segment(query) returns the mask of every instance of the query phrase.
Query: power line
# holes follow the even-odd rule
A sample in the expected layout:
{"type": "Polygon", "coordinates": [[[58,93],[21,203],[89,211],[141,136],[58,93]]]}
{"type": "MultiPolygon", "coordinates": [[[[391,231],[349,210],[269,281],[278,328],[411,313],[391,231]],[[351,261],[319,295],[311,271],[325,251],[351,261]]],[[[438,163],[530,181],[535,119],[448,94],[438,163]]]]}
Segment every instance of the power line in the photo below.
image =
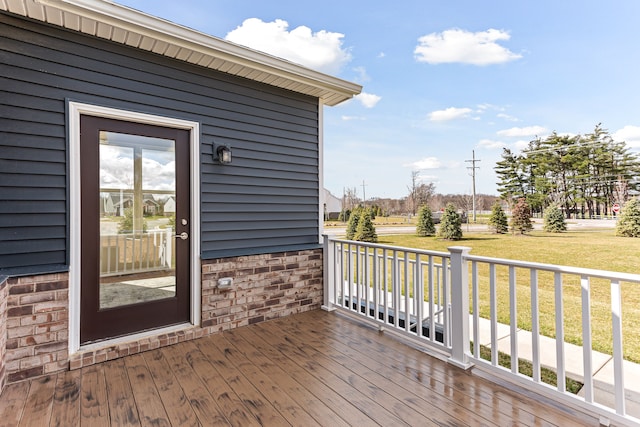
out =
{"type": "Polygon", "coordinates": [[[476,162],[480,162],[482,160],[476,160],[475,155],[475,150],[472,151],[472,160],[465,160],[465,162],[471,162],[472,166],[466,168],[471,170],[472,182],[472,199],[473,219],[474,224],[476,221],[476,169],[480,167],[476,166],[476,162]]]}

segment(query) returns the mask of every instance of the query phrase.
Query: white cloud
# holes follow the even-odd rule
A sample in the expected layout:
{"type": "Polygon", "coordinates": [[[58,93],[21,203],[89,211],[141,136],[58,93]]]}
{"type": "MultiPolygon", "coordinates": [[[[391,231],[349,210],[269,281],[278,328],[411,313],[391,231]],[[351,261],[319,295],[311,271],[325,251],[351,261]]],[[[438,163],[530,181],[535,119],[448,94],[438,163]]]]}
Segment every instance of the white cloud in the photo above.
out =
{"type": "Polygon", "coordinates": [[[274,55],[325,73],[337,74],[345,64],[351,60],[351,53],[342,47],[343,34],[323,30],[313,33],[310,28],[302,25],[288,32],[288,22],[278,19],[272,22],[264,22],[257,18],[248,18],[241,25],[226,35],[226,40],[274,55]]]}
{"type": "Polygon", "coordinates": [[[363,92],[353,97],[357,100],[366,108],[371,108],[375,107],[377,103],[381,100],[380,96],[363,92]]]}
{"type": "Polygon", "coordinates": [[[358,66],[353,69],[357,74],[358,76],[355,80],[360,83],[362,83],[367,82],[371,80],[370,76],[366,73],[366,68],[362,66],[358,66]]]}
{"type": "Polygon", "coordinates": [[[548,132],[548,130],[541,126],[530,126],[528,127],[514,127],[509,129],[497,131],[498,136],[515,137],[540,136],[548,132]]]}
{"type": "Polygon", "coordinates": [[[614,141],[620,142],[625,141],[629,147],[638,148],[640,147],[640,126],[627,125],[615,132],[611,135],[614,141]]]}
{"type": "Polygon", "coordinates": [[[429,120],[434,121],[445,121],[468,117],[467,116],[473,111],[469,108],[462,108],[450,107],[444,110],[439,110],[429,113],[429,120]]]}
{"type": "Polygon", "coordinates": [[[522,55],[514,53],[497,43],[498,41],[509,40],[510,36],[508,32],[494,29],[475,33],[459,29],[452,29],[437,33],[432,33],[419,38],[414,54],[417,61],[433,64],[448,63],[463,63],[483,66],[493,64],[503,63],[519,59],[522,55]]]}
{"type": "Polygon", "coordinates": [[[377,56],[377,58],[383,58],[387,55],[383,52],[380,52],[377,56]]]}
{"type": "Polygon", "coordinates": [[[340,118],[344,121],[362,120],[367,120],[363,117],[359,116],[350,116],[344,115],[340,118]]]}
{"type": "Polygon", "coordinates": [[[520,151],[521,151],[529,147],[529,142],[531,141],[519,140],[512,144],[513,148],[514,149],[520,151]]]}
{"type": "Polygon", "coordinates": [[[505,120],[513,122],[516,122],[521,121],[517,118],[504,113],[500,113],[496,115],[498,116],[497,117],[505,120]]]}
{"type": "Polygon", "coordinates": [[[439,159],[435,157],[428,157],[423,159],[422,159],[412,163],[405,165],[419,170],[428,169],[437,169],[443,166],[442,165],[439,159]]]}
{"type": "Polygon", "coordinates": [[[500,141],[496,141],[487,139],[484,139],[479,141],[478,146],[479,148],[483,148],[491,150],[504,148],[506,144],[504,142],[500,141]]]}

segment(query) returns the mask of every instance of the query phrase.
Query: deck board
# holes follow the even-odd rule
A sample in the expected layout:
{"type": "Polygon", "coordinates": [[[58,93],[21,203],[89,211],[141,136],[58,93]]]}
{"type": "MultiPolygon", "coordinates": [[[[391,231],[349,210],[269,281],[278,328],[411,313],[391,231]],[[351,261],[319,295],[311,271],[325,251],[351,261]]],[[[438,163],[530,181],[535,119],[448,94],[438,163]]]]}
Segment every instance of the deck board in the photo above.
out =
{"type": "Polygon", "coordinates": [[[510,386],[502,386],[448,364],[404,343],[392,336],[339,315],[318,310],[281,319],[265,322],[80,369],[7,386],[0,398],[0,427],[21,425],[74,426],[304,426],[315,425],[348,426],[389,425],[452,426],[598,426],[598,420],[543,399],[529,391],[510,386]]]}

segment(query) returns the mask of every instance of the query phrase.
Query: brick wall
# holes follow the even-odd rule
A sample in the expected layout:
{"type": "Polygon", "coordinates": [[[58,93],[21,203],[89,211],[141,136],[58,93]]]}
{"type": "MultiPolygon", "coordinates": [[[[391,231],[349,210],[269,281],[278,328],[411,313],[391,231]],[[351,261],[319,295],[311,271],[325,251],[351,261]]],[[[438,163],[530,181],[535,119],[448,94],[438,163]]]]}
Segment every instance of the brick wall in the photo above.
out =
{"type": "Polygon", "coordinates": [[[5,357],[6,351],[7,329],[7,298],[8,294],[7,277],[0,277],[0,392],[2,391],[6,382],[6,376],[5,357]]]}
{"type": "Polygon", "coordinates": [[[55,274],[7,279],[0,287],[0,321],[5,315],[7,320],[0,323],[0,392],[4,382],[13,382],[47,374],[90,365],[204,336],[224,330],[320,308],[323,297],[323,280],[322,249],[228,258],[206,261],[202,265],[202,324],[185,330],[163,333],[137,340],[123,341],[97,349],[79,352],[68,358],[68,274],[55,274]],[[229,290],[218,289],[217,280],[223,277],[233,277],[233,284],[229,290]]]}
{"type": "Polygon", "coordinates": [[[322,304],[323,280],[322,249],[227,258],[204,262],[202,268],[202,327],[206,329],[206,334],[251,324],[319,308],[322,304]],[[226,277],[233,277],[233,284],[228,291],[217,289],[217,279],[226,277]]]}
{"type": "Polygon", "coordinates": [[[6,314],[6,347],[5,362],[7,381],[12,382],[68,369],[68,273],[62,273],[28,277],[10,278],[7,283],[8,291],[6,314]]]}

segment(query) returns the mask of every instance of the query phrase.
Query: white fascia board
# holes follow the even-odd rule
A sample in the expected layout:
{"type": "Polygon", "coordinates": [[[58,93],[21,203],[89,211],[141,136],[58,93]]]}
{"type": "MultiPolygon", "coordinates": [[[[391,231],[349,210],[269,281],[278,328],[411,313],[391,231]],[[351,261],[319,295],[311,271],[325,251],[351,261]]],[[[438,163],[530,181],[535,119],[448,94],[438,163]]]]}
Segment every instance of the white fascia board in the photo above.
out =
{"type": "MultiPolygon", "coordinates": [[[[146,13],[105,0],[34,0],[42,6],[102,23],[179,47],[227,61],[250,69],[264,72],[282,78],[320,89],[325,92],[323,96],[325,105],[335,105],[360,93],[362,89],[360,85],[307,68],[296,64],[192,29],[146,13]]],[[[33,0],[23,0],[28,3],[33,0]]]]}

